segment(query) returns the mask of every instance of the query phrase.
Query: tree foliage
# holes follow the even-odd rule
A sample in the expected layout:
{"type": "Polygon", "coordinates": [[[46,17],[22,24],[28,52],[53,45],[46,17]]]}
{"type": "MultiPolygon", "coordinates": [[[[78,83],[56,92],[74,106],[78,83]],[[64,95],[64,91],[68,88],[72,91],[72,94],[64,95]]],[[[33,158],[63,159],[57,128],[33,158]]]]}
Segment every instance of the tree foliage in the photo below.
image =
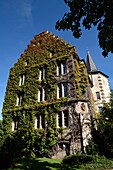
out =
{"type": "Polygon", "coordinates": [[[112,90],[110,102],[104,106],[102,111],[100,115],[100,116],[99,120],[98,118],[97,129],[93,129],[94,144],[95,142],[98,146],[100,154],[102,154],[108,157],[113,157],[113,92],[112,90]]]}
{"type": "Polygon", "coordinates": [[[73,36],[76,38],[77,38],[81,37],[82,33],[81,26],[82,25],[87,29],[89,30],[93,26],[97,26],[98,34],[99,44],[103,51],[102,53],[105,58],[107,56],[109,52],[113,53],[113,47],[112,49],[113,43],[113,22],[112,18],[113,14],[113,0],[109,1],[100,0],[96,1],[98,0],[89,1],[91,0],[64,0],[64,1],[68,6],[70,8],[70,12],[64,14],[62,20],[58,20],[56,24],[56,29],[61,30],[70,30],[73,32],[73,36]]]}

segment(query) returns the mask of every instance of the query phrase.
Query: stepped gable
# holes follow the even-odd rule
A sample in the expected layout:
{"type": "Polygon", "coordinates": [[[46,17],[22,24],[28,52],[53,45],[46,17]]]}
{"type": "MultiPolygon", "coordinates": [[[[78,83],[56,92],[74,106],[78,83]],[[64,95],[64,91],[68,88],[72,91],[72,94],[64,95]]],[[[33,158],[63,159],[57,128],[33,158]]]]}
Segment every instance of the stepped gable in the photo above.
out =
{"type": "Polygon", "coordinates": [[[71,53],[76,53],[76,47],[74,46],[72,46],[62,39],[57,36],[56,36],[50,32],[46,31],[43,32],[39,34],[34,36],[34,39],[30,41],[30,44],[26,47],[28,48],[24,50],[24,54],[22,54],[22,58],[23,56],[23,55],[28,53],[30,52],[34,52],[38,51],[39,54],[41,50],[42,51],[46,51],[45,50],[49,52],[50,54],[50,56],[54,56],[54,54],[58,54],[60,57],[60,52],[62,52],[65,54],[63,55],[71,53]]]}

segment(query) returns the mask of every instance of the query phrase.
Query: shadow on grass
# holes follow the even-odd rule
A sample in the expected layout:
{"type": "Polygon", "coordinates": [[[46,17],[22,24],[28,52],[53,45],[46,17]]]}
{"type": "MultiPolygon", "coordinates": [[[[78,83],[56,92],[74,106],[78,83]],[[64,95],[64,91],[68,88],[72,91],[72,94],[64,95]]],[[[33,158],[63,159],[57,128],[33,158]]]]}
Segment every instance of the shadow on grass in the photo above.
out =
{"type": "Polygon", "coordinates": [[[52,160],[47,161],[46,159],[42,160],[44,159],[30,159],[25,158],[21,159],[16,159],[15,162],[16,162],[15,167],[13,164],[12,166],[14,167],[10,168],[10,170],[14,169],[15,170],[59,170],[63,169],[61,167],[61,161],[57,162],[51,161],[52,160]]]}

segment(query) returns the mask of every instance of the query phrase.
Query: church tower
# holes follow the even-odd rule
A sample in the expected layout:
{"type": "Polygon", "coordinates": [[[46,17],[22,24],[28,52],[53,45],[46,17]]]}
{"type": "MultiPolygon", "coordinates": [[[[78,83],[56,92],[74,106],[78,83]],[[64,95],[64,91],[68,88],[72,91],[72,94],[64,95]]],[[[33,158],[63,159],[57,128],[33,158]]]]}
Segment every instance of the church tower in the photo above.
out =
{"type": "Polygon", "coordinates": [[[105,103],[109,102],[110,98],[110,88],[108,80],[108,76],[104,73],[98,70],[88,50],[87,55],[87,59],[86,61],[88,73],[93,84],[92,91],[94,101],[95,111],[97,112],[101,112],[104,102],[105,103]]]}

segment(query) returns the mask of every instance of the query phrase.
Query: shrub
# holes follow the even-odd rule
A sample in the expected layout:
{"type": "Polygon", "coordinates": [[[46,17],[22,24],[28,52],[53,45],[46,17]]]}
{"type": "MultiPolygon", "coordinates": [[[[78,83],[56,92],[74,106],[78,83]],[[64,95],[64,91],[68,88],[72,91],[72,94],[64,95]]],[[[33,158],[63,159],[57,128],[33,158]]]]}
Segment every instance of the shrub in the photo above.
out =
{"type": "Polygon", "coordinates": [[[78,155],[73,155],[67,156],[63,159],[62,163],[64,164],[71,165],[78,165],[86,163],[91,163],[94,159],[95,158],[91,155],[81,154],[76,154],[78,155]]]}
{"type": "Polygon", "coordinates": [[[91,142],[89,142],[89,146],[88,144],[85,149],[87,154],[90,155],[98,155],[99,153],[98,145],[91,142]]]}
{"type": "Polygon", "coordinates": [[[16,153],[15,148],[15,142],[14,137],[9,135],[10,136],[5,137],[7,138],[5,139],[3,144],[0,148],[0,168],[8,168],[11,164],[16,153]]]}

